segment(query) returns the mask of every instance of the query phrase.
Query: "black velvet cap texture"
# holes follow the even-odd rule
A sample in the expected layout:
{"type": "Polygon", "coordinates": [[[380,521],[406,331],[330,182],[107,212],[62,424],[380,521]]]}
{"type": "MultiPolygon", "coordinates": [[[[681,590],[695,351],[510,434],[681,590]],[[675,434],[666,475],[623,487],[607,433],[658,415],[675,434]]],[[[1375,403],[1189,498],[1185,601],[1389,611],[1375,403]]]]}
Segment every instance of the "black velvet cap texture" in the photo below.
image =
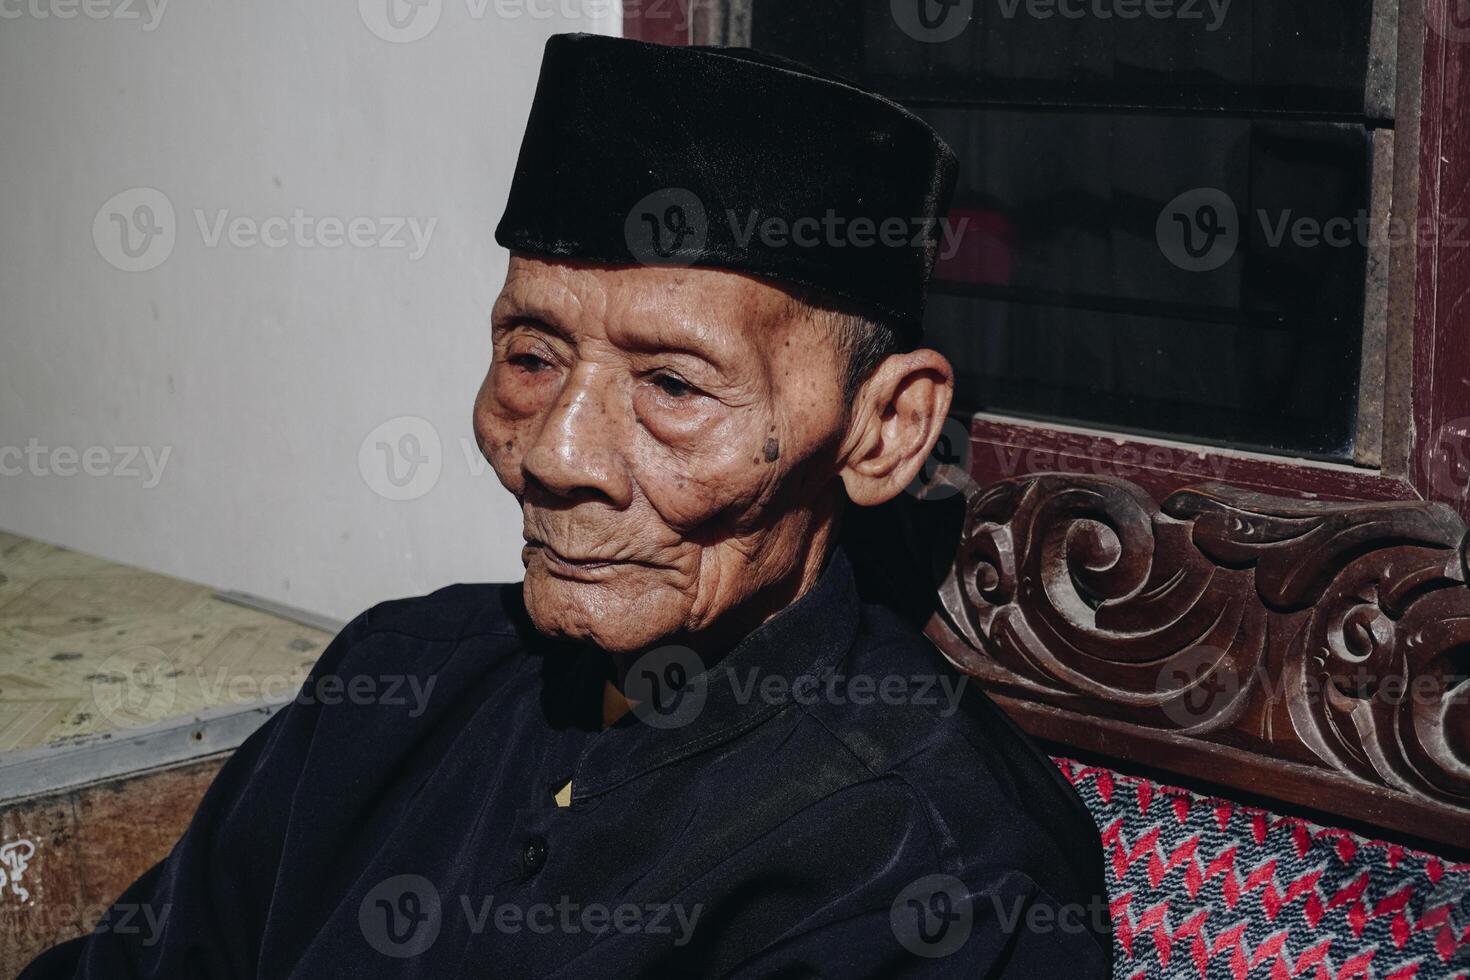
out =
{"type": "Polygon", "coordinates": [[[561,34],[549,38],[504,216],[495,231],[498,244],[525,253],[621,264],[689,265],[737,270],[814,288],[879,317],[904,333],[917,338],[940,235],[939,226],[955,186],[955,153],[924,121],[890,100],[786,59],[742,48],[662,45],[587,34],[561,34]]]}

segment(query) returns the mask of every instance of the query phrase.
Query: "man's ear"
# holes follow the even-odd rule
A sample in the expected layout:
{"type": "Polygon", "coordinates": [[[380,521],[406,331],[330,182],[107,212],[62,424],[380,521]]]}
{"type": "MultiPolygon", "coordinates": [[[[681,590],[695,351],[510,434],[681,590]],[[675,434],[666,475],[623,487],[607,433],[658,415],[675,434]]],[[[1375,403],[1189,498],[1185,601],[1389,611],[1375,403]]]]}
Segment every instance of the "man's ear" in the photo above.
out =
{"type": "Polygon", "coordinates": [[[839,473],[849,499],[859,506],[877,506],[899,495],[916,476],[940,437],[953,394],[953,368],[944,356],[930,348],[889,355],[861,387],[854,400],[839,473]]]}

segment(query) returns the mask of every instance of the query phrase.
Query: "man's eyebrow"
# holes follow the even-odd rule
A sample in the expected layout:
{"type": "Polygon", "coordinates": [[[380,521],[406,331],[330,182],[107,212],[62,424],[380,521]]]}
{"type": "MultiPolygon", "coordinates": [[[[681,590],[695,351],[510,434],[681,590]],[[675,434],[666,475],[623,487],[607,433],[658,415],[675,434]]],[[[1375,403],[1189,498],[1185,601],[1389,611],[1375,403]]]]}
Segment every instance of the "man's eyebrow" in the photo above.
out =
{"type": "Polygon", "coordinates": [[[720,325],[708,322],[697,315],[672,319],[651,317],[635,320],[618,332],[618,345],[633,354],[681,354],[706,362],[719,371],[725,372],[739,356],[738,345],[730,343],[728,337],[723,335],[720,325]]]}
{"type": "Polygon", "coordinates": [[[696,338],[664,330],[655,330],[645,333],[631,330],[621,338],[619,345],[630,352],[642,354],[682,354],[705,361],[717,368],[724,366],[719,347],[702,343],[696,338]]]}
{"type": "Polygon", "coordinates": [[[492,309],[491,324],[493,333],[502,333],[518,327],[529,327],[554,334],[570,342],[574,340],[570,331],[564,325],[554,309],[547,305],[514,295],[501,297],[492,309]]]}
{"type": "MultiPolygon", "coordinates": [[[[633,321],[627,326],[614,330],[617,346],[629,353],[643,355],[682,354],[705,362],[721,373],[726,373],[739,354],[731,346],[708,338],[719,337],[719,328],[696,317],[680,322],[658,322],[655,314],[650,312],[645,320],[636,312],[625,318],[633,321]]],[[[532,294],[508,291],[498,299],[491,315],[493,333],[502,333],[521,327],[550,333],[574,344],[577,339],[561,317],[557,304],[532,294]]]]}

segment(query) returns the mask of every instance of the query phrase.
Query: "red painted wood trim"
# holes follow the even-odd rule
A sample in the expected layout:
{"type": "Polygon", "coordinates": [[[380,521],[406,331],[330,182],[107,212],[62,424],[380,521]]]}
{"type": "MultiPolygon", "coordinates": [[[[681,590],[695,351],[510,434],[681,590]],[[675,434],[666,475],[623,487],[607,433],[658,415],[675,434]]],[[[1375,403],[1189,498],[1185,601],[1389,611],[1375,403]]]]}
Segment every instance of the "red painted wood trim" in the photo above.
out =
{"type": "Polygon", "coordinates": [[[689,0],[624,0],[623,37],[655,43],[686,46],[689,42],[689,0]]]}
{"type": "Polygon", "coordinates": [[[1426,0],[1419,157],[1420,163],[1413,377],[1414,452],[1410,462],[1411,480],[1425,497],[1450,503],[1462,514],[1470,513],[1470,364],[1470,230],[1465,225],[1470,213],[1470,23],[1453,0],[1426,0]]]}
{"type": "Polygon", "coordinates": [[[1238,453],[1179,443],[979,415],[971,420],[971,474],[982,485],[1017,476],[1046,472],[1114,476],[1142,486],[1157,503],[1180,488],[1212,481],[1274,494],[1289,493],[1329,500],[1362,501],[1413,499],[1418,495],[1407,483],[1380,475],[1375,471],[1342,465],[1316,464],[1288,457],[1238,453]]]}

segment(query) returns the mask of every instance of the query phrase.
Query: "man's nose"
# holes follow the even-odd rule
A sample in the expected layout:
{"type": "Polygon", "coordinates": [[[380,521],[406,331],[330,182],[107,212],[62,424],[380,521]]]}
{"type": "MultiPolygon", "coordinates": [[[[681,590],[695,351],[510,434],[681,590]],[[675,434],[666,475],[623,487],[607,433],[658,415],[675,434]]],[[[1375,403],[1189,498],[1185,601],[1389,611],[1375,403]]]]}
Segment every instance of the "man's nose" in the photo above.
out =
{"type": "Polygon", "coordinates": [[[618,406],[607,370],[582,363],[570,373],[555,402],[542,423],[537,438],[524,456],[523,467],[527,475],[557,496],[570,497],[589,493],[603,498],[620,509],[629,505],[631,498],[631,484],[621,453],[628,426],[627,409],[618,406]]]}

